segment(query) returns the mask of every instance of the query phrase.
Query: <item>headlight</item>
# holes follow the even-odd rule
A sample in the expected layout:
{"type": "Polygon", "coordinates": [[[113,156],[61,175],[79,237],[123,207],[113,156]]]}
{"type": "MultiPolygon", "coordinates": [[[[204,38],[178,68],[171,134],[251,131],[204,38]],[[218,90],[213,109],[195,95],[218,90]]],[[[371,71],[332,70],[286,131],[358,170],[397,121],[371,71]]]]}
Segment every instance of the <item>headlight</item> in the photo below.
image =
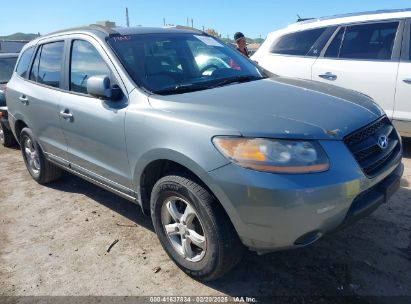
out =
{"type": "Polygon", "coordinates": [[[220,152],[233,162],[243,167],[249,168],[254,170],[281,173],[301,173],[320,172],[328,170],[329,166],[329,161],[324,151],[318,142],[312,141],[292,140],[253,138],[214,137],[212,142],[220,152]]]}

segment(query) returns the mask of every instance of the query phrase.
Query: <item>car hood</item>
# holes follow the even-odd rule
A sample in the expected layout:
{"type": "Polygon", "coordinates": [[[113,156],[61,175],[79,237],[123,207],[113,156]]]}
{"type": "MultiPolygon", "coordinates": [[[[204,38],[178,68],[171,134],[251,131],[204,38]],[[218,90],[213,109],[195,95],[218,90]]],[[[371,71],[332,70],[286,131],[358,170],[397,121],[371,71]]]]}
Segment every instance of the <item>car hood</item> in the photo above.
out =
{"type": "Polygon", "coordinates": [[[152,94],[149,98],[150,104],[155,108],[172,113],[179,119],[185,119],[235,130],[248,137],[298,138],[305,139],[341,139],[346,135],[377,119],[384,114],[383,110],[368,97],[362,94],[335,86],[306,80],[280,77],[271,78],[238,84],[238,83],[207,90],[181,94],[162,96],[152,94]]]}

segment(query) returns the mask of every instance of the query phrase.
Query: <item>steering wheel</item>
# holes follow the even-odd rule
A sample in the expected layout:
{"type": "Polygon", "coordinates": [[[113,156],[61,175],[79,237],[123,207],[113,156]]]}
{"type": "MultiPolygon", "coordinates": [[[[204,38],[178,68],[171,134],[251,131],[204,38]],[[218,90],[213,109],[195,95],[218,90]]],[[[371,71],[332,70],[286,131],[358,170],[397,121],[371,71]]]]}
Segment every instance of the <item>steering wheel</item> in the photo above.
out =
{"type": "Polygon", "coordinates": [[[201,75],[211,75],[212,72],[219,69],[220,68],[216,65],[214,64],[210,64],[208,65],[207,65],[201,69],[200,70],[201,75]],[[211,74],[205,74],[205,72],[209,72],[211,74]]]}

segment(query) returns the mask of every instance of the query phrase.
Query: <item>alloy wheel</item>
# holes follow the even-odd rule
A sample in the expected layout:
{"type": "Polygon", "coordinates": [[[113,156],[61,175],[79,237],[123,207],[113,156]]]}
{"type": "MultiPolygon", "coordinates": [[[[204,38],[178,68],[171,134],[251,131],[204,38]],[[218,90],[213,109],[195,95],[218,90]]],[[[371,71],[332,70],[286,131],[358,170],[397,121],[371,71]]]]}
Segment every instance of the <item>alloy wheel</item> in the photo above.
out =
{"type": "Polygon", "coordinates": [[[24,141],[23,146],[24,152],[29,169],[36,175],[39,174],[40,170],[40,162],[38,152],[34,145],[32,140],[28,137],[26,137],[24,141]]]}
{"type": "Polygon", "coordinates": [[[178,254],[187,260],[193,262],[199,262],[205,255],[207,248],[207,242],[204,228],[197,213],[189,202],[180,197],[172,196],[165,200],[162,206],[161,215],[162,224],[169,241],[178,254]]]}

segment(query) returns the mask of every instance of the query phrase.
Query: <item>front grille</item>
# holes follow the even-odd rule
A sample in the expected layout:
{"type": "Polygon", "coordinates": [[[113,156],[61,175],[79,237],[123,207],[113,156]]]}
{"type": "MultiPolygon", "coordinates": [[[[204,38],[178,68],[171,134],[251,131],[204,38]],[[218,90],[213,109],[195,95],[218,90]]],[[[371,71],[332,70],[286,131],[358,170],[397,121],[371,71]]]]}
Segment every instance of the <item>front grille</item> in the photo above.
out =
{"type": "Polygon", "coordinates": [[[401,142],[396,132],[389,119],[385,116],[372,123],[371,124],[348,135],[344,138],[344,142],[353,154],[354,158],[356,159],[364,173],[371,178],[379,174],[397,158],[401,152],[401,142]],[[378,145],[378,138],[383,135],[388,138],[388,146],[384,149],[378,145]]]}

